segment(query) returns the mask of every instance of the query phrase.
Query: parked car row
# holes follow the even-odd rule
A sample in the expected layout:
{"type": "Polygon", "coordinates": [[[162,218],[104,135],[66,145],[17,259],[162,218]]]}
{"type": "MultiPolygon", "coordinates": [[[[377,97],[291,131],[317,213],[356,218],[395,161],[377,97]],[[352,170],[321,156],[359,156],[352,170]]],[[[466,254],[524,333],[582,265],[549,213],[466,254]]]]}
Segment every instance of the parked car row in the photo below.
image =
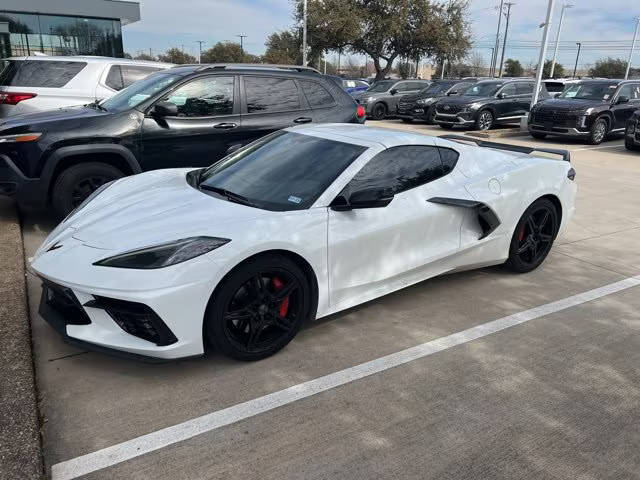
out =
{"type": "Polygon", "coordinates": [[[246,144],[273,131],[294,125],[310,123],[364,123],[365,107],[357,105],[353,98],[328,77],[306,67],[287,67],[263,65],[234,65],[217,64],[180,66],[154,73],[122,90],[108,99],[87,104],[25,115],[10,116],[0,120],[0,194],[15,196],[20,206],[43,207],[51,205],[61,218],[79,205],[100,186],[123,176],[160,168],[208,166],[246,144]]]}

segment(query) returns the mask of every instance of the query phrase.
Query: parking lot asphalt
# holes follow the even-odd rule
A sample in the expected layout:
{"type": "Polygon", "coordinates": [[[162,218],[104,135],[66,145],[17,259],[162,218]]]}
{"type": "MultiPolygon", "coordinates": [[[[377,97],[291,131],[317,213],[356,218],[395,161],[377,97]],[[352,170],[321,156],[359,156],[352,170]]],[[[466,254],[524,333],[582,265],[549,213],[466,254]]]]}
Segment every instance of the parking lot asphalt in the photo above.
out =
{"type": "MultiPolygon", "coordinates": [[[[494,478],[640,478],[640,369],[640,287],[634,283],[591,300],[579,294],[640,275],[640,208],[640,155],[627,152],[618,138],[597,147],[557,140],[540,141],[524,138],[499,140],[512,143],[550,145],[571,149],[579,187],[576,216],[542,267],[527,275],[514,275],[495,267],[433,279],[311,324],[280,354],[256,363],[240,363],[214,355],[169,364],[147,365],[68,347],[37,314],[40,291],[38,279],[27,276],[37,382],[40,395],[45,465],[54,478],[72,478],[89,471],[83,478],[249,479],[494,478]],[[579,295],[567,308],[544,310],[528,322],[438,351],[260,413],[256,411],[239,420],[178,441],[170,427],[374,360],[484,324],[579,295]],[[148,453],[137,453],[126,442],[149,433],[162,447],[148,453]],[[86,454],[113,447],[128,460],[101,463],[86,454]]],[[[23,234],[26,254],[31,256],[53,225],[44,213],[25,217],[23,234]]],[[[447,133],[437,128],[385,120],[378,124],[439,135],[447,133]]]]}

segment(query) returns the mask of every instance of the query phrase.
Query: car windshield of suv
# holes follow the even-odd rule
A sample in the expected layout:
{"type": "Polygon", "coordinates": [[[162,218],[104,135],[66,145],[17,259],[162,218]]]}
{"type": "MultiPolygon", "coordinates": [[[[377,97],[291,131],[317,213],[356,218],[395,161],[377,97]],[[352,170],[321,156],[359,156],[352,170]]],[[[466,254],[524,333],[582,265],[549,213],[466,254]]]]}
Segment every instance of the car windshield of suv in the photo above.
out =
{"type": "Polygon", "coordinates": [[[392,81],[381,81],[374,84],[370,87],[368,88],[367,92],[377,93],[381,92],[385,92],[389,90],[396,82],[392,81]]]}
{"type": "Polygon", "coordinates": [[[452,82],[445,83],[443,82],[437,82],[431,84],[431,85],[420,91],[420,95],[431,94],[436,95],[445,93],[456,83],[452,82]]]}
{"type": "Polygon", "coordinates": [[[230,201],[268,210],[279,211],[300,210],[309,208],[334,180],[358,157],[368,148],[350,144],[287,131],[279,131],[250,144],[202,171],[197,184],[199,189],[220,195],[230,201]]]}
{"type": "Polygon", "coordinates": [[[99,104],[99,108],[112,112],[119,112],[128,110],[135,107],[153,95],[159,92],[178,80],[184,75],[180,74],[173,74],[164,72],[155,73],[125,88],[113,96],[99,104]]]}
{"type": "Polygon", "coordinates": [[[464,95],[471,96],[486,97],[493,96],[504,83],[498,82],[488,82],[486,83],[479,83],[472,86],[467,89],[464,93],[464,95]]]}
{"type": "Polygon", "coordinates": [[[617,84],[605,83],[587,83],[583,84],[575,84],[566,88],[559,98],[570,99],[581,99],[590,100],[607,101],[612,97],[617,87],[617,84]]]}

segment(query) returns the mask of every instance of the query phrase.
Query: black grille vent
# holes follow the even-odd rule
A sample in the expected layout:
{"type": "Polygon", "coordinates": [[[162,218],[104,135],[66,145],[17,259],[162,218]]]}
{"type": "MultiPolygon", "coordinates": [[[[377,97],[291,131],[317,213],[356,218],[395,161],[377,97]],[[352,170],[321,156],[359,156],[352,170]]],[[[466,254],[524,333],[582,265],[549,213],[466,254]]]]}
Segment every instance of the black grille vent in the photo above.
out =
{"type": "Polygon", "coordinates": [[[580,114],[579,112],[561,112],[545,109],[538,109],[532,115],[532,122],[538,124],[552,124],[553,126],[566,127],[577,127],[578,125],[580,114]]]}
{"type": "Polygon", "coordinates": [[[437,105],[436,110],[438,113],[449,114],[455,114],[460,112],[464,107],[463,105],[452,105],[447,104],[443,105],[437,105]]]}
{"type": "Polygon", "coordinates": [[[79,325],[87,325],[91,323],[90,319],[77,299],[72,291],[68,288],[47,281],[43,283],[43,300],[64,319],[64,324],[79,325]]]}

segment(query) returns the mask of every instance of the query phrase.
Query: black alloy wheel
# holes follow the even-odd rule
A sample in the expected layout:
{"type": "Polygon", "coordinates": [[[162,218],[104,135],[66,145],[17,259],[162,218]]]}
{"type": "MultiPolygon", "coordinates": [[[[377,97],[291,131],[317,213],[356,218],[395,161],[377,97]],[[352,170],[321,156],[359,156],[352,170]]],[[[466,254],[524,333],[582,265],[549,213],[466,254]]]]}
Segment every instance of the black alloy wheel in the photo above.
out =
{"type": "Polygon", "coordinates": [[[602,117],[596,119],[591,128],[589,134],[587,138],[588,143],[592,145],[599,145],[605,138],[608,132],[608,123],[606,119],[602,117]]]}
{"type": "Polygon", "coordinates": [[[375,104],[372,110],[372,118],[376,120],[380,120],[385,118],[387,114],[387,109],[385,104],[383,103],[378,103],[376,104],[375,104]]]}
{"type": "Polygon", "coordinates": [[[425,118],[427,124],[431,125],[435,123],[435,120],[436,112],[434,107],[430,107],[432,108],[428,108],[426,113],[425,118]]]}
{"type": "Polygon", "coordinates": [[[297,333],[309,314],[310,295],[308,284],[303,272],[295,263],[284,257],[272,256],[257,259],[241,266],[225,281],[221,289],[213,295],[207,312],[205,324],[209,341],[224,354],[240,360],[257,360],[272,355],[285,346],[297,333]]]}
{"type": "Polygon", "coordinates": [[[507,267],[514,271],[521,273],[532,271],[544,261],[551,249],[559,228],[558,213],[554,205],[550,200],[542,198],[536,201],[526,210],[518,223],[511,241],[509,257],[506,263],[507,267]]]}
{"type": "Polygon", "coordinates": [[[480,112],[476,121],[476,129],[479,130],[484,131],[488,130],[492,128],[494,122],[494,118],[492,113],[488,110],[484,110],[480,112]]]}

